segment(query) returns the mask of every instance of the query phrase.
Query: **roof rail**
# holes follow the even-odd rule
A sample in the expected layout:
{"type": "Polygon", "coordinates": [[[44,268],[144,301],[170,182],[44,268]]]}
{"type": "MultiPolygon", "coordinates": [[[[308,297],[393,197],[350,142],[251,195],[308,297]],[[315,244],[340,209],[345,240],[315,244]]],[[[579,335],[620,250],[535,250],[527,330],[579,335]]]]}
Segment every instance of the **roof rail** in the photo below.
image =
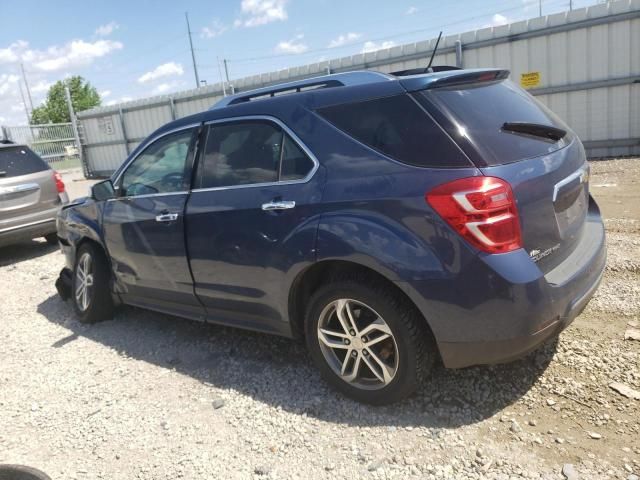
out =
{"type": "Polygon", "coordinates": [[[355,71],[343,73],[324,75],[291,82],[283,83],[243,92],[225,97],[213,105],[209,110],[217,109],[236,104],[247,102],[265,97],[273,97],[279,94],[298,93],[309,89],[359,85],[394,80],[392,76],[380,72],[370,71],[355,71]]]}

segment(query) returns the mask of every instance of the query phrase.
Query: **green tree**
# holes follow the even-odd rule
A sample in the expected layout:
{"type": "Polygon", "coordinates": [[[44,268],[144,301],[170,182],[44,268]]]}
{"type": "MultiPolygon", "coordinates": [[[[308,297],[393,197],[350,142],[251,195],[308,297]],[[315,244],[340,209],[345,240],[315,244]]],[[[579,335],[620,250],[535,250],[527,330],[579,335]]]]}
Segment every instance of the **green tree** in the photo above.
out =
{"type": "Polygon", "coordinates": [[[32,124],[55,123],[70,122],[70,117],[65,96],[65,86],[69,87],[71,96],[72,104],[76,113],[85,110],[95,107],[100,106],[101,100],[96,88],[94,87],[81,76],[73,76],[64,80],[58,81],[49,89],[46,99],[43,104],[38,107],[33,109],[32,116],[32,124]]]}

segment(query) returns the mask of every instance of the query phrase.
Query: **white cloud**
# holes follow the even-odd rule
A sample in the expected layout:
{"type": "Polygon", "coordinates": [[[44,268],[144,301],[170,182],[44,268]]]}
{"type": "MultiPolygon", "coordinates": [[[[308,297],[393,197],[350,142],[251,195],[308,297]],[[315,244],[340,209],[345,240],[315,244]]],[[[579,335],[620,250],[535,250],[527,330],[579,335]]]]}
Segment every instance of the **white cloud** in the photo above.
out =
{"type": "Polygon", "coordinates": [[[299,54],[305,52],[309,47],[301,41],[304,36],[300,34],[288,41],[283,41],[279,42],[275,48],[275,51],[279,53],[295,54],[299,54]]]}
{"type": "Polygon", "coordinates": [[[492,27],[504,25],[510,23],[511,21],[509,18],[501,14],[498,13],[493,15],[492,19],[490,24],[485,25],[485,27],[492,27]]]}
{"type": "Polygon", "coordinates": [[[219,19],[214,19],[210,26],[202,27],[200,37],[210,39],[219,36],[224,33],[227,29],[227,27],[221,23],[219,19]]]}
{"type": "Polygon", "coordinates": [[[115,23],[117,22],[112,21],[107,24],[102,25],[97,28],[95,32],[95,35],[102,36],[107,36],[114,32],[115,30],[119,29],[119,24],[115,23]]]}
{"type": "Polygon", "coordinates": [[[329,48],[339,47],[352,42],[360,38],[362,34],[351,32],[343,35],[342,34],[329,42],[328,47],[329,48]]]}
{"type": "Polygon", "coordinates": [[[111,90],[102,90],[104,91],[100,91],[99,94],[101,98],[105,98],[109,97],[112,93],[111,90]]]}
{"type": "Polygon", "coordinates": [[[52,85],[53,84],[45,81],[40,81],[33,85],[30,85],[30,89],[32,93],[43,93],[48,92],[49,89],[52,85]]]}
{"type": "Polygon", "coordinates": [[[378,43],[371,41],[366,41],[362,49],[362,53],[366,53],[383,49],[391,48],[397,44],[393,41],[383,41],[382,43],[378,43]]]}
{"type": "Polygon", "coordinates": [[[19,61],[21,53],[28,48],[28,42],[21,40],[16,41],[5,48],[0,48],[0,63],[11,63],[19,61]]]}
{"type": "Polygon", "coordinates": [[[10,107],[10,109],[13,113],[22,112],[24,111],[24,105],[22,104],[15,104],[10,107]]]}
{"type": "Polygon", "coordinates": [[[15,88],[20,78],[16,75],[10,74],[0,74],[0,95],[4,95],[8,93],[15,88]]]}
{"type": "Polygon", "coordinates": [[[152,95],[157,95],[165,93],[171,89],[172,88],[172,84],[168,83],[162,83],[158,85],[152,90],[152,95]]]}
{"type": "Polygon", "coordinates": [[[74,68],[87,65],[91,63],[96,59],[123,48],[123,43],[107,40],[100,40],[93,42],[87,42],[83,40],[74,40],[62,46],[52,46],[44,50],[36,50],[28,49],[28,43],[24,42],[14,49],[14,54],[21,60],[31,65],[36,69],[48,72],[74,68]]]}
{"type": "Polygon", "coordinates": [[[155,69],[144,74],[138,78],[138,83],[146,83],[160,78],[178,75],[178,76],[183,75],[184,71],[182,65],[174,62],[169,62],[156,67],[155,69]]]}
{"type": "Polygon", "coordinates": [[[405,14],[408,15],[412,15],[418,12],[419,10],[418,8],[414,6],[410,6],[406,11],[405,14]]]}
{"type": "Polygon", "coordinates": [[[241,5],[241,17],[234,22],[235,26],[253,27],[277,21],[283,21],[287,19],[288,15],[285,7],[288,0],[242,0],[241,5]]]}

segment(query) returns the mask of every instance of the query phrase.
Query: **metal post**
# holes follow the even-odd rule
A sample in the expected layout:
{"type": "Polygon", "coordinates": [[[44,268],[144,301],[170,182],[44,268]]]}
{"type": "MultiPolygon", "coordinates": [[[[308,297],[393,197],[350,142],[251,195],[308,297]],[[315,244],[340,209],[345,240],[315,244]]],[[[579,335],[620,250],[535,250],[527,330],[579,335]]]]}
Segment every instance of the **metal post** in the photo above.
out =
{"type": "Polygon", "coordinates": [[[23,63],[20,63],[21,70],[23,79],[27,93],[27,95],[29,102],[30,107],[30,111],[33,112],[33,103],[31,94],[24,69],[23,63]]]}
{"type": "Polygon", "coordinates": [[[223,59],[224,67],[225,71],[226,81],[228,83],[230,83],[228,67],[228,64],[226,59],[223,59]]]}
{"type": "Polygon", "coordinates": [[[192,33],[190,29],[190,26],[187,12],[185,12],[185,17],[187,25],[188,34],[189,40],[192,59],[196,84],[196,88],[200,88],[200,83],[199,78],[196,61],[192,40],[192,33]]]}
{"type": "Polygon", "coordinates": [[[223,96],[226,97],[227,93],[226,92],[226,83],[222,75],[222,69],[221,71],[220,61],[219,57],[216,57],[218,69],[219,71],[220,80],[222,85],[223,92],[223,96]]]}
{"type": "Polygon", "coordinates": [[[6,127],[5,126],[1,126],[0,129],[2,132],[2,139],[0,140],[4,140],[8,141],[9,139],[9,135],[6,127]]]}
{"type": "Polygon", "coordinates": [[[31,116],[27,107],[22,87],[22,85],[18,82],[19,89],[22,101],[27,119],[27,124],[30,125],[31,123],[31,116]]]}
{"type": "Polygon", "coordinates": [[[462,44],[460,40],[456,40],[455,45],[456,63],[456,67],[461,68],[463,68],[462,46],[462,44]]]}
{"type": "Polygon", "coordinates": [[[127,156],[130,154],[129,143],[126,131],[124,119],[124,116],[122,108],[119,108],[119,117],[121,128],[123,140],[125,147],[125,149],[127,156]]]}
{"type": "Polygon", "coordinates": [[[539,17],[543,16],[542,15],[542,0],[539,0],[539,17]]]}
{"type": "MultiPolygon", "coordinates": [[[[84,169],[83,153],[82,146],[80,140],[79,132],[77,124],[77,121],[72,103],[69,87],[65,84],[65,96],[71,120],[74,137],[78,152],[79,159],[84,169]]],[[[85,177],[86,175],[86,168],[85,170],[85,177]]]]}

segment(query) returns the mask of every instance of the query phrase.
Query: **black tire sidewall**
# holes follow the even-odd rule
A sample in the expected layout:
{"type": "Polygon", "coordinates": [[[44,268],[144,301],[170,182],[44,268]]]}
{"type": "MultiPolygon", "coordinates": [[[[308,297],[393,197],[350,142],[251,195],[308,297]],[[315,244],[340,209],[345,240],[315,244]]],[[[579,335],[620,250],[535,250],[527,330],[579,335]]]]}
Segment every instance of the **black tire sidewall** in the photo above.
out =
{"type": "Polygon", "coordinates": [[[111,316],[113,305],[110,295],[109,276],[104,255],[99,251],[97,247],[90,243],[86,243],[77,250],[72,279],[71,299],[73,303],[74,310],[81,323],[92,323],[109,318],[111,316]],[[91,258],[93,281],[88,308],[84,312],[78,307],[75,295],[77,278],[76,274],[78,263],[84,254],[89,254],[91,258]]]}
{"type": "Polygon", "coordinates": [[[396,297],[387,292],[349,281],[331,283],[322,287],[312,296],[306,318],[305,324],[307,347],[314,362],[319,369],[324,379],[334,387],[346,395],[358,401],[375,405],[381,405],[395,402],[406,397],[415,390],[417,383],[416,354],[416,347],[413,343],[411,333],[399,316],[408,313],[400,310],[407,308],[396,297]],[[341,298],[346,298],[356,300],[365,304],[377,312],[385,321],[392,331],[398,349],[399,363],[395,377],[389,385],[377,390],[364,390],[349,384],[340,378],[331,368],[325,359],[319,344],[317,333],[317,326],[323,309],[331,302],[341,298]]]}

